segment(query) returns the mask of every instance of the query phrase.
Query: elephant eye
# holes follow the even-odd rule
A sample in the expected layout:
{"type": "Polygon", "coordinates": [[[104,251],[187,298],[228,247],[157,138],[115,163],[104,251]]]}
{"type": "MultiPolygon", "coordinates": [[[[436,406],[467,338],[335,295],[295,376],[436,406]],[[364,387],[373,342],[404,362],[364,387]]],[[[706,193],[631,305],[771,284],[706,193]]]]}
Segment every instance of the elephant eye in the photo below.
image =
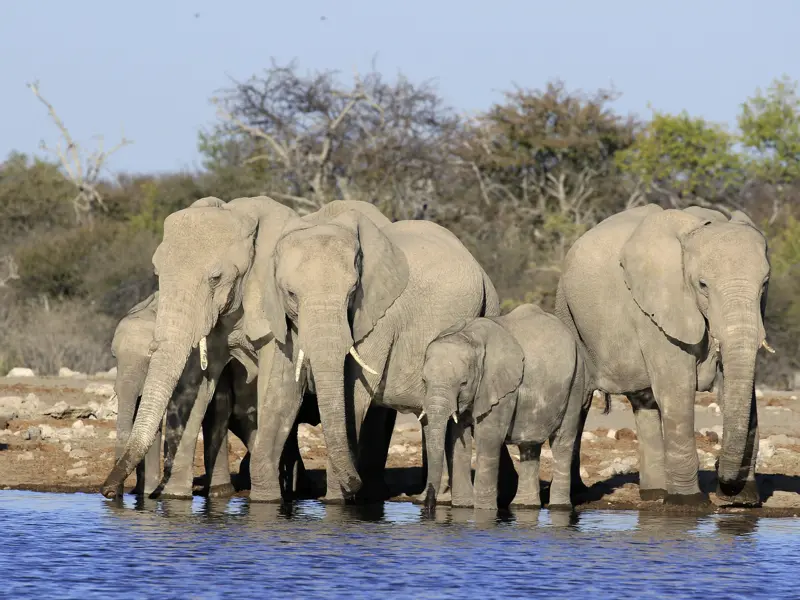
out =
{"type": "Polygon", "coordinates": [[[701,279],[698,282],[700,290],[704,292],[705,293],[707,293],[708,289],[708,287],[705,281],[701,279]]]}

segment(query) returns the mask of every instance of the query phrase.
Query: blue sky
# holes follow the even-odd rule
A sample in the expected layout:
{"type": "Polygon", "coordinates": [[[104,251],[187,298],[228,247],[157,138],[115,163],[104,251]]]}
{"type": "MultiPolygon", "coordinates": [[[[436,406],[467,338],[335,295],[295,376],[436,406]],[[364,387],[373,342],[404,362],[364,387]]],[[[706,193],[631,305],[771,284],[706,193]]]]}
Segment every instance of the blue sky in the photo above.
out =
{"type": "Polygon", "coordinates": [[[213,122],[214,112],[207,99],[228,82],[227,75],[243,79],[269,65],[271,56],[282,62],[296,58],[302,70],[334,68],[349,78],[355,68],[365,72],[376,53],[378,69],[390,76],[399,70],[416,81],[433,77],[450,105],[469,110],[486,108],[514,83],[527,87],[543,87],[550,78],[563,78],[569,87],[590,90],[614,85],[623,95],[616,108],[648,116],[648,101],[660,110],[689,112],[733,125],[741,101],[782,73],[800,79],[799,1],[795,0],[678,0],[654,2],[639,0],[481,1],[295,0],[140,0],[133,4],[103,0],[0,0],[0,73],[3,85],[3,109],[0,113],[0,158],[13,149],[36,153],[40,139],[54,145],[59,133],[25,84],[36,79],[77,140],[91,144],[92,135],[104,133],[107,146],[119,139],[122,129],[135,143],[119,152],[109,166],[124,171],[164,171],[201,166],[196,147],[197,131],[213,122]]]}

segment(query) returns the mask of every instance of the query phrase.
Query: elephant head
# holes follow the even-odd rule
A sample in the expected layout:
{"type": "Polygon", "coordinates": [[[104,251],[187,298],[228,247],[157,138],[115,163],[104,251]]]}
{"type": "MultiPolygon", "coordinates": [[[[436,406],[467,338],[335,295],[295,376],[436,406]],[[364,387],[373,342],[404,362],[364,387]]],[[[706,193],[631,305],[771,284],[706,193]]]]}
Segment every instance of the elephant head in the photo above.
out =
{"type": "Polygon", "coordinates": [[[426,496],[426,507],[435,502],[437,488],[442,476],[446,427],[451,416],[457,421],[468,413],[476,421],[491,411],[494,406],[517,391],[522,381],[524,365],[523,350],[511,334],[493,319],[477,318],[467,324],[462,322],[441,333],[427,348],[423,369],[423,378],[426,388],[424,405],[425,435],[428,458],[428,490],[426,496]]]}
{"type": "MultiPolygon", "coordinates": [[[[219,320],[242,310],[244,295],[258,296],[263,286],[252,271],[255,254],[260,251],[271,252],[277,233],[289,219],[297,216],[293,210],[266,197],[242,198],[226,203],[215,197],[199,199],[191,206],[171,214],[165,219],[163,239],[153,256],[153,265],[159,280],[159,297],[148,372],[137,417],[124,452],[104,484],[101,492],[109,496],[142,459],[155,436],[160,422],[192,350],[199,347],[201,367],[205,370],[207,363],[206,337],[219,320]]],[[[267,323],[254,321],[245,325],[250,339],[260,339],[270,331],[267,323]]]]}
{"type": "Polygon", "coordinates": [[[722,453],[719,464],[720,486],[742,487],[748,468],[743,465],[749,428],[756,356],[759,346],[767,347],[763,319],[770,268],[765,237],[743,213],[734,210],[730,219],[714,217],[709,210],[693,207],[686,210],[665,210],[653,213],[644,219],[623,247],[620,260],[626,284],[639,308],[675,343],[682,345],[690,352],[702,344],[712,345],[720,351],[724,379],[723,394],[724,411],[722,453]]]}
{"type": "Polygon", "coordinates": [[[335,476],[347,494],[355,493],[361,485],[351,456],[346,424],[344,390],[344,363],[348,353],[368,371],[376,374],[358,355],[355,345],[370,333],[407,285],[409,270],[405,256],[366,214],[359,210],[344,210],[331,218],[317,214],[294,220],[285,227],[272,253],[259,268],[267,273],[259,317],[271,323],[278,350],[291,358],[289,347],[299,348],[295,380],[299,377],[305,361],[313,374],[325,439],[335,476]],[[295,333],[287,325],[287,320],[294,325],[295,333]]]}

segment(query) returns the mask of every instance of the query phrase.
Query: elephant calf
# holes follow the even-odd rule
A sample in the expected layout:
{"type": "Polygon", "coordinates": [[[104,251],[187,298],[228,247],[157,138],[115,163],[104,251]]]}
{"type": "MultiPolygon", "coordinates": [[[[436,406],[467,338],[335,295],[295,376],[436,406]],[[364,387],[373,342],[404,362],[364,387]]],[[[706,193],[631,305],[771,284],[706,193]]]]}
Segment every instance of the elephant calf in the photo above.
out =
{"type": "MultiPolygon", "coordinates": [[[[549,507],[570,507],[573,452],[581,429],[581,410],[586,395],[584,391],[584,361],[570,330],[554,316],[533,305],[526,304],[501,317],[478,318],[445,331],[427,347],[423,371],[426,386],[425,413],[428,429],[444,431],[451,414],[456,422],[473,420],[477,460],[474,488],[474,507],[480,509],[496,509],[500,455],[504,443],[518,444],[520,449],[520,482],[513,506],[539,506],[539,460],[541,447],[548,438],[555,458],[549,507]]],[[[425,501],[425,510],[433,510],[443,467],[444,448],[430,441],[444,439],[444,434],[427,439],[428,473],[425,501]]]]}

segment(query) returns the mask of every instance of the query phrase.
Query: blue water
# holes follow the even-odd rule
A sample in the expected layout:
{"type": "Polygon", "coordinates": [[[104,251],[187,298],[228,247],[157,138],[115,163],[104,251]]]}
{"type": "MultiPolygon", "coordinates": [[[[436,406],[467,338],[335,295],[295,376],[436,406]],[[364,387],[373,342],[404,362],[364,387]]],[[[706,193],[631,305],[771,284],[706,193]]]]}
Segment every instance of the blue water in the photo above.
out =
{"type": "Polygon", "coordinates": [[[0,597],[7,598],[276,598],[532,598],[710,598],[798,598],[800,555],[800,519],[772,519],[734,514],[693,517],[616,511],[586,511],[570,514],[546,511],[519,511],[501,516],[439,506],[434,520],[421,519],[419,506],[397,502],[368,508],[331,506],[314,501],[298,502],[289,510],[276,505],[250,504],[246,499],[176,501],[127,498],[117,503],[95,495],[1,491],[0,496],[0,597]]]}

